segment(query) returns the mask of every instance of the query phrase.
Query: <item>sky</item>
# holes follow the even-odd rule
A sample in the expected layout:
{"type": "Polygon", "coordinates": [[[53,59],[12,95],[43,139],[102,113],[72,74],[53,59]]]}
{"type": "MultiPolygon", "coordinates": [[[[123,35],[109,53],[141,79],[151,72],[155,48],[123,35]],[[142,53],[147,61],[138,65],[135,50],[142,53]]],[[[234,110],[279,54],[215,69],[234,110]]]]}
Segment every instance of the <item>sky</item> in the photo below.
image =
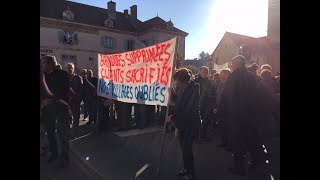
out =
{"type": "MultiPolygon", "coordinates": [[[[157,15],[166,21],[171,20],[175,27],[188,33],[185,44],[185,59],[192,59],[197,58],[202,51],[212,54],[226,31],[239,34],[255,37],[267,36],[268,4],[268,0],[200,0],[196,1],[188,0],[113,0],[116,4],[116,11],[121,12],[125,9],[128,9],[130,14],[130,8],[133,4],[137,5],[138,19],[143,22],[157,16],[157,15]]],[[[107,4],[108,0],[72,0],[72,1],[90,5],[107,9],[107,4]]]]}

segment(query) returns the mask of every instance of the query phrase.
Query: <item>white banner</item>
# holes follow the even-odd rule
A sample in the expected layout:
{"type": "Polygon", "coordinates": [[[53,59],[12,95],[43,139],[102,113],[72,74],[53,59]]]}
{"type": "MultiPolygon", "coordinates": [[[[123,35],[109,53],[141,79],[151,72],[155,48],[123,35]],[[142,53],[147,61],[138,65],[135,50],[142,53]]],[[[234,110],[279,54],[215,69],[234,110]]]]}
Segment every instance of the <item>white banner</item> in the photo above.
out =
{"type": "Polygon", "coordinates": [[[98,76],[99,78],[97,92],[99,96],[123,102],[132,103],[167,106],[169,95],[169,89],[171,81],[173,66],[175,55],[176,38],[171,39],[171,40],[148,47],[132,51],[116,54],[112,54],[108,55],[98,54],[98,76]]]}
{"type": "Polygon", "coordinates": [[[214,63],[214,69],[218,71],[216,72],[219,72],[224,69],[228,68],[229,64],[228,66],[228,62],[224,63],[226,64],[218,65],[214,63]]]}

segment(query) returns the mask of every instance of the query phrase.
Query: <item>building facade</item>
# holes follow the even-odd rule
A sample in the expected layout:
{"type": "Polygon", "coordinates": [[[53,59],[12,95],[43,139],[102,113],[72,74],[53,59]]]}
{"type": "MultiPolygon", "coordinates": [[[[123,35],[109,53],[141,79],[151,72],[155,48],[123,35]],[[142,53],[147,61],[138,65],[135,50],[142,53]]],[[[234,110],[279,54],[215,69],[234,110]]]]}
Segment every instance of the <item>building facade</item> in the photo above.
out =
{"type": "Polygon", "coordinates": [[[70,62],[74,63],[77,71],[84,68],[93,70],[94,74],[97,75],[97,53],[108,54],[119,53],[141,48],[163,42],[175,37],[178,39],[178,47],[177,52],[184,57],[185,55],[185,37],[189,34],[176,28],[171,21],[166,22],[159,17],[155,17],[142,23],[138,18],[137,4],[130,7],[130,13],[127,9],[122,12],[116,12],[116,2],[109,1],[106,5],[107,9],[95,7],[83,4],[62,0],[40,0],[40,57],[47,54],[56,56],[58,61],[64,69],[66,64],[70,62]]]}
{"type": "Polygon", "coordinates": [[[214,51],[211,55],[211,59],[215,64],[220,65],[224,64],[229,61],[235,56],[239,54],[239,47],[243,44],[247,44],[251,51],[251,63],[254,62],[260,66],[264,64],[270,64],[273,70],[273,73],[280,72],[280,0],[269,0],[268,11],[268,32],[266,37],[262,37],[256,38],[230,32],[226,32],[225,34],[214,51]]]}

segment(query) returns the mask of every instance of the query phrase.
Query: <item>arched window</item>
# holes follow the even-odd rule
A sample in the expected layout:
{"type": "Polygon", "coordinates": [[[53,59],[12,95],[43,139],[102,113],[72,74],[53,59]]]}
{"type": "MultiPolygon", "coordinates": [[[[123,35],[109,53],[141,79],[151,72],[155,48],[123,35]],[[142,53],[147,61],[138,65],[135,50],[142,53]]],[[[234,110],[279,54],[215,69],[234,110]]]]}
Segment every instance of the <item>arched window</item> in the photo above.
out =
{"type": "Polygon", "coordinates": [[[106,19],[104,23],[105,26],[113,28],[113,22],[110,17],[106,19]]]}
{"type": "Polygon", "coordinates": [[[65,10],[63,13],[63,19],[65,20],[69,20],[73,21],[74,19],[74,15],[70,10],[68,5],[68,10],[65,10]]]}
{"type": "Polygon", "coordinates": [[[174,25],[173,24],[170,18],[170,21],[167,22],[167,29],[169,29],[173,28],[174,25]]]}

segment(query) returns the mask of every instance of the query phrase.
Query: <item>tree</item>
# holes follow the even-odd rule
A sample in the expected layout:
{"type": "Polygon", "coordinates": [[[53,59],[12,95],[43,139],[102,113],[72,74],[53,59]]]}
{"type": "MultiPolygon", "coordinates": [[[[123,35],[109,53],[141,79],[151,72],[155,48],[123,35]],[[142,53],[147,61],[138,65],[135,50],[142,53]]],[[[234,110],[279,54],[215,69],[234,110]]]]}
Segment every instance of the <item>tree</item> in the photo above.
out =
{"type": "Polygon", "coordinates": [[[203,50],[199,55],[199,60],[209,60],[210,56],[208,52],[206,54],[203,50]]]}

